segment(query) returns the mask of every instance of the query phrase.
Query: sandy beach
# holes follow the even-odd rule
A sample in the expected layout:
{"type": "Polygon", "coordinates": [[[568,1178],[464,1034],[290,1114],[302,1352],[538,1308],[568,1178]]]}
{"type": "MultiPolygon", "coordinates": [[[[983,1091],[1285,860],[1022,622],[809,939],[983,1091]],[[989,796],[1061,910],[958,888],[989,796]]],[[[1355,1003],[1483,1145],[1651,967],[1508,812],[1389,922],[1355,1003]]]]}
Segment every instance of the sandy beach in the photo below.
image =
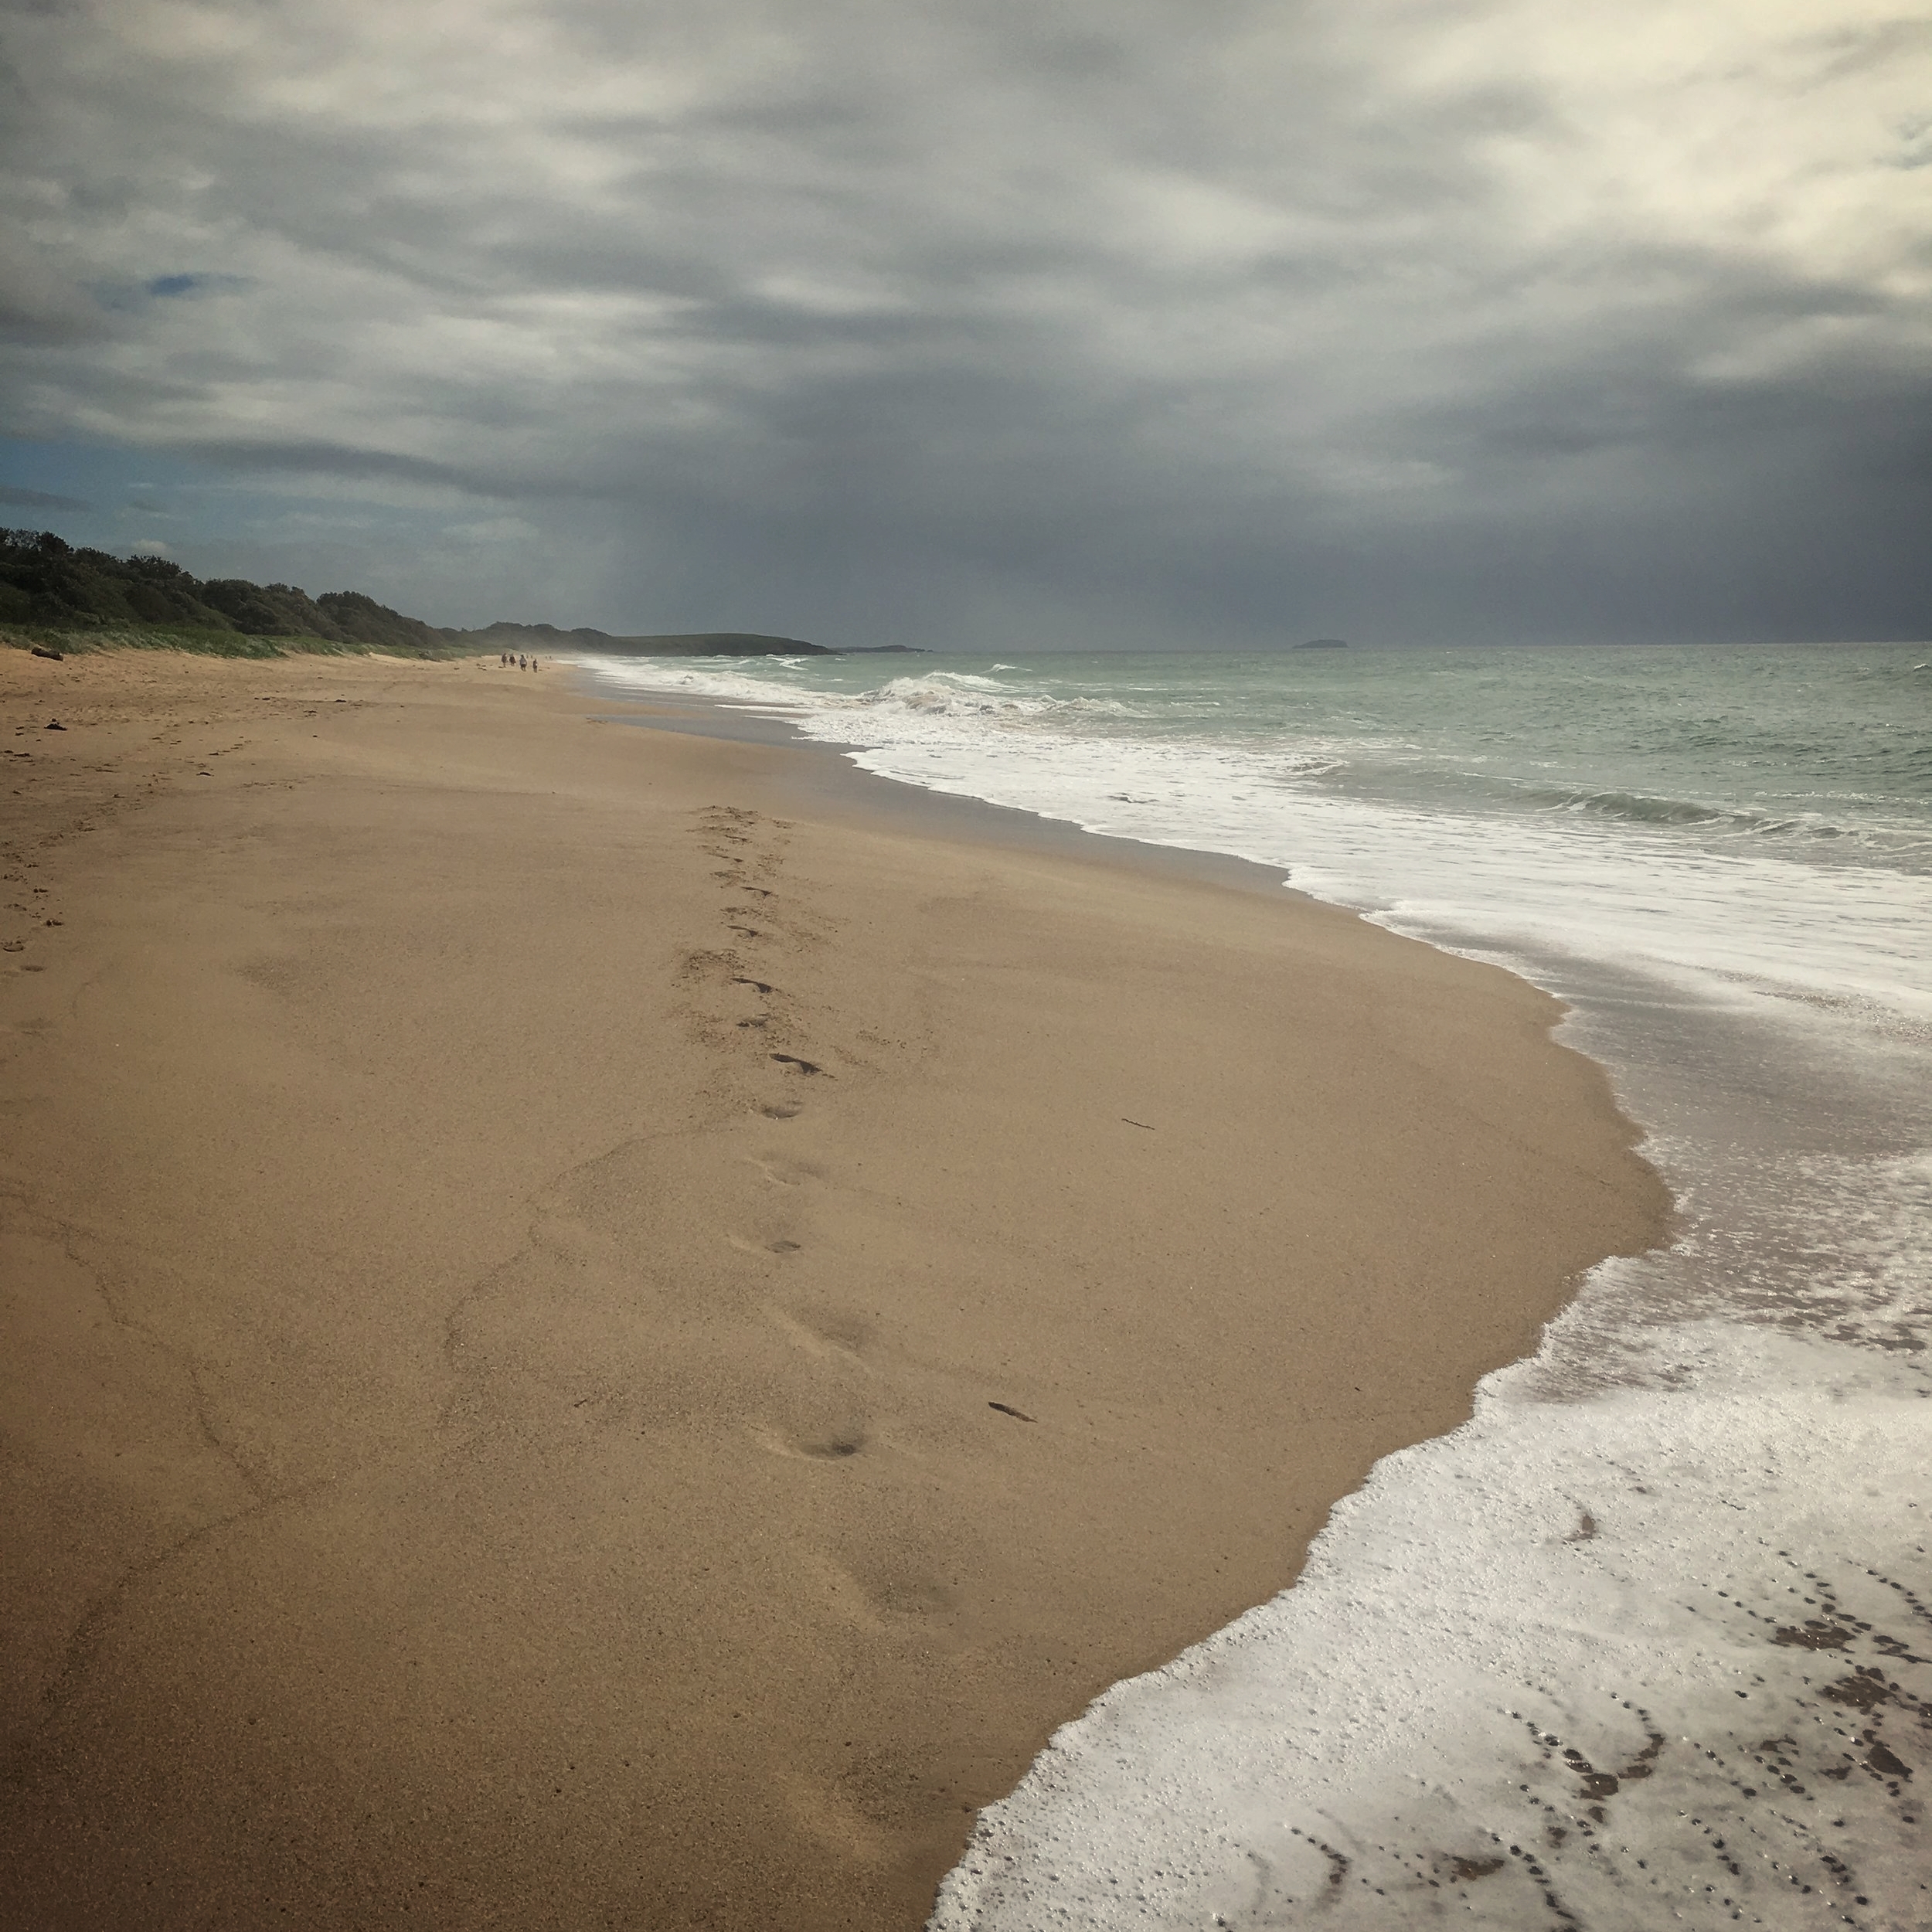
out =
{"type": "Polygon", "coordinates": [[[0,649],[0,1310],[8,1498],[0,1888],[23,1927],[917,1927],[981,1806],[1009,1790],[1058,1723],[1288,1583],[1328,1507],[1388,1451],[1454,1427],[1484,1372],[1524,1353],[1583,1269],[1655,1240],[1668,1205],[1594,1064],[1551,1042],[1556,1004],[1522,982],[1304,900],[1077,841],[973,836],[811,750],[641,728],[553,671],[325,656],[250,663],[128,651],[49,662],[0,649]]]}

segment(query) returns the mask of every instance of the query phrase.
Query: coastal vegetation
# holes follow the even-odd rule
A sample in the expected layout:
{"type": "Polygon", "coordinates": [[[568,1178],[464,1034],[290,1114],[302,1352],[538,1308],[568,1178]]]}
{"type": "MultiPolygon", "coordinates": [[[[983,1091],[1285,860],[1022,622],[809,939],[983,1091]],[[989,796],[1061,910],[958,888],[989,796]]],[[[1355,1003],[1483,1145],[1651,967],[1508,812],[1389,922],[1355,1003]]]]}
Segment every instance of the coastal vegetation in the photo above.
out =
{"type": "Polygon", "coordinates": [[[382,652],[423,658],[451,658],[479,650],[590,651],[626,655],[834,655],[828,648],[791,638],[735,632],[618,637],[597,630],[499,621],[476,631],[437,628],[395,611],[357,590],[309,594],[286,583],[260,585],[240,578],[199,579],[170,560],[152,556],[117,557],[100,549],[71,546],[52,532],[0,529],[0,640],[70,651],[111,648],[164,648],[231,657],[274,657],[289,652],[382,652]]]}
{"type": "Polygon", "coordinates": [[[452,655],[456,648],[447,635],[354,590],[325,593],[316,598],[287,583],[258,585],[242,579],[199,580],[169,560],[149,556],[121,559],[99,549],[73,547],[50,531],[0,531],[0,624],[46,642],[46,633],[66,633],[69,648],[115,645],[179,648],[232,656],[272,656],[284,650],[386,651],[422,657],[452,655]]]}

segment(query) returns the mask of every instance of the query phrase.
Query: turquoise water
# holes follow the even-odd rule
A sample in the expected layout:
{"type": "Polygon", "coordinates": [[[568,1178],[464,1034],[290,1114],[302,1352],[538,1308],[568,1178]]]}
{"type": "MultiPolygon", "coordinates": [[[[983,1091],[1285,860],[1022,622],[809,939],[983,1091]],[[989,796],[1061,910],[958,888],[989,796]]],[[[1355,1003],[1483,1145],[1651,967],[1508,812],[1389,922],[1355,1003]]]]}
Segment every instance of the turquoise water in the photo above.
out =
{"type": "Polygon", "coordinates": [[[806,736],[847,745],[866,769],[931,788],[976,796],[1123,836],[1233,853],[1283,867],[1298,886],[1468,951],[1556,952],[1827,998],[1867,1000],[1922,1022],[1931,1019],[1932,652],[1924,645],[1744,649],[1510,649],[1209,655],[822,658],[605,667],[603,679],[673,689],[787,716],[806,736]]]}
{"type": "Polygon", "coordinates": [[[1932,646],[1889,646],[1282,652],[1258,655],[1096,654],[900,660],[871,656],[781,661],[753,671],[716,660],[692,682],[741,699],[783,694],[841,716],[859,707],[1097,736],[1133,744],[1223,746],[1313,760],[1303,774],[1337,789],[1486,810],[1570,810],[1837,842],[1932,866],[1932,646]]]}
{"type": "Polygon", "coordinates": [[[862,658],[746,663],[585,662],[601,690],[669,691],[776,715],[872,771],[1133,838],[1234,854],[1281,868],[1291,884],[1434,944],[1505,964],[1570,1002],[1563,1037],[1602,1061],[1679,1204],[1670,1247],[1595,1270],[1532,1357],[1487,1379],[1464,1428],[1388,1458],[1335,1512],[1294,1588],[1064,1726],[1014,1794],[988,1811],[940,1898],[940,1932],[1046,1932],[1046,1927],[1587,1926],[1598,1932],[1736,1925],[1921,1932],[1932,1920],[1923,1791],[1932,1775],[1932,647],[1553,649],[1146,655],[862,658]]]}

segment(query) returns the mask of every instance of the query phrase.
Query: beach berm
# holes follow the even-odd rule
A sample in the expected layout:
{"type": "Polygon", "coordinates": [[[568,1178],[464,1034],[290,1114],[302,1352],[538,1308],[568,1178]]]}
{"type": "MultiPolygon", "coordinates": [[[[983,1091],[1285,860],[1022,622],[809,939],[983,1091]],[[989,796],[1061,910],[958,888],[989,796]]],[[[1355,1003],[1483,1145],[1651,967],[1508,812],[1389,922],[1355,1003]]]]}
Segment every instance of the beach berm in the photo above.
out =
{"type": "Polygon", "coordinates": [[[563,669],[347,657],[234,661],[125,651],[44,658],[1,650],[1,1368],[8,1469],[0,1894],[33,1927],[917,1927],[980,1807],[1009,1789],[1057,1723],[1287,1584],[1328,1508],[1388,1451],[1454,1426],[1486,1369],[1523,1353],[1583,1268],[1656,1237],[1665,1202],[1597,1068],[1550,1040],[1556,1004],[1521,982],[1282,893],[1134,864],[1112,849],[940,829],[818,750],[732,742],[597,711],[563,669]]]}

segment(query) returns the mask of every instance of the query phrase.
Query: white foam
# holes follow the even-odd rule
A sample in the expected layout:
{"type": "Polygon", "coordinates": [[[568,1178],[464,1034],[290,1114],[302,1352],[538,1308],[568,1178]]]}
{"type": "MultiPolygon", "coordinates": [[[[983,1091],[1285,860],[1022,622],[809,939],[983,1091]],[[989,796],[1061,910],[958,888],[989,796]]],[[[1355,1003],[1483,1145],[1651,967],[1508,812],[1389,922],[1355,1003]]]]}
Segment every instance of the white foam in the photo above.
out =
{"type": "MultiPolygon", "coordinates": [[[[1055,1739],[1011,1798],[986,1811],[934,1916],[940,1932],[1295,1925],[1658,1927],[1930,1927],[1921,1789],[1932,1774],[1932,1570],[1926,1550],[1932,1398],[1923,1351],[1932,1313],[1932,887],[1923,877],[1859,861],[1812,864],[1631,815],[1569,809],[1481,815],[1350,794],[1333,781],[1362,743],[1150,736],[1126,683],[1111,714],[945,672],[853,696],[784,693],[795,722],[876,772],[1128,836],[1284,865],[1296,884],[1452,948],[1502,959],[1576,1002],[1570,1033],[1611,1066],[1680,1204],[1672,1247],[1597,1270],[1534,1357],[1489,1379],[1464,1429],[1385,1459],[1316,1540],[1298,1585],[1160,1672],[1116,1687],[1055,1739]]],[[[703,670],[686,687],[769,709],[777,696],[764,678],[703,670]]]]}
{"type": "Polygon", "coordinates": [[[1472,1422],[1450,1437],[1388,1458],[1335,1515],[1297,1586],[1159,1672],[1119,1686],[1056,1736],[1011,1798],[983,1815],[966,1858],[946,1881],[932,1924],[941,1932],[1325,1923],[1367,1928],[1581,1924],[1611,1932],[1674,1924],[1923,1927],[1930,1914],[1918,1804],[1885,1751],[1925,1768],[1921,1717],[1932,1675],[1922,1658],[1929,1633],[1903,1590],[1923,1583],[1924,1500],[1885,1474],[1923,1466],[1927,1390],[1923,1376],[1818,1342],[1710,1322],[1658,1337],[1657,1355],[1694,1387],[1620,1391],[1558,1406],[1493,1379],[1472,1422]],[[1804,1472],[1821,1464],[1852,1480],[1813,1489],[1804,1472]]]}
{"type": "MultiPolygon", "coordinates": [[[[780,689],[757,675],[709,669],[668,674],[682,689],[784,714],[808,736],[853,747],[848,754],[863,769],[931,789],[1009,805],[1114,836],[1221,852],[1284,868],[1298,887],[1460,950],[1557,953],[1625,962],[1732,998],[1759,993],[1859,1003],[1922,1025],[1932,1020],[1932,877],[1856,862],[1811,865],[1754,851],[1743,841],[1694,842],[1668,826],[1567,811],[1474,815],[1352,796],[1321,785],[1364,741],[1308,740],[1274,747],[1135,737],[1133,709],[1122,701],[1016,691],[987,676],[944,672],[900,678],[855,695],[780,689]]],[[[664,684],[665,670],[625,668],[615,677],[664,684]]]]}

